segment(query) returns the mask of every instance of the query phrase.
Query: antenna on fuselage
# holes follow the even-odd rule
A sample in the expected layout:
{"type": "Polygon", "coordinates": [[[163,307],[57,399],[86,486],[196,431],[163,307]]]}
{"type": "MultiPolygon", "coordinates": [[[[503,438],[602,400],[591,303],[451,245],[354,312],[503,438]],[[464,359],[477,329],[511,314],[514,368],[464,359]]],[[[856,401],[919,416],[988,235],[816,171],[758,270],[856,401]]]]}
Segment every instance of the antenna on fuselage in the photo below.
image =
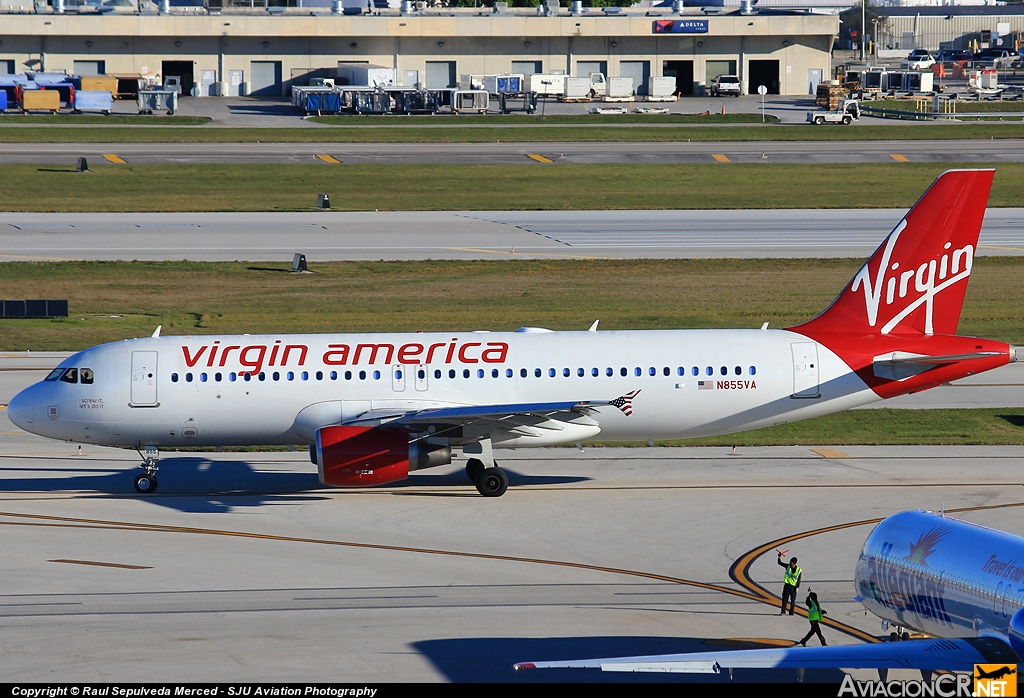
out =
{"type": "Polygon", "coordinates": [[[591,325],[588,331],[592,332],[596,332],[597,331],[600,320],[598,319],[591,325]]]}
{"type": "Polygon", "coordinates": [[[160,335],[162,325],[158,325],[157,327],[151,336],[152,337],[157,339],[160,335]]]}
{"type": "Polygon", "coordinates": [[[944,499],[941,503],[941,507],[940,514],[943,519],[944,517],[944,499]]]}

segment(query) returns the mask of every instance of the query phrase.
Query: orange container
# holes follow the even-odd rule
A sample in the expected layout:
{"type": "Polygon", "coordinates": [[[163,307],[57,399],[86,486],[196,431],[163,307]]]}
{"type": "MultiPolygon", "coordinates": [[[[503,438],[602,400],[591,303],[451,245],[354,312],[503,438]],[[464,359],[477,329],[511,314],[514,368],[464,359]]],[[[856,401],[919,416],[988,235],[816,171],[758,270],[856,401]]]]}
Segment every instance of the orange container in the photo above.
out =
{"type": "Polygon", "coordinates": [[[105,91],[117,94],[117,77],[101,76],[81,76],[81,89],[85,91],[105,91]]]}
{"type": "Polygon", "coordinates": [[[33,111],[42,110],[54,112],[59,112],[60,108],[60,93],[56,90],[23,90],[22,97],[21,107],[23,111],[33,111]]]}

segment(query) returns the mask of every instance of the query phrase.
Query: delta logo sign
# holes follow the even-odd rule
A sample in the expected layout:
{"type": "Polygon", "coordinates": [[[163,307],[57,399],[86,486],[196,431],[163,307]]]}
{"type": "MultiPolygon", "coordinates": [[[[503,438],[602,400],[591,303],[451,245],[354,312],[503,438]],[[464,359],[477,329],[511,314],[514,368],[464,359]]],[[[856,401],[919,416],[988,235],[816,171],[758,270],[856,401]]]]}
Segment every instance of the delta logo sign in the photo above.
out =
{"type": "Polygon", "coordinates": [[[708,20],[704,19],[689,19],[685,20],[655,20],[653,23],[653,33],[657,34],[662,33],[703,34],[708,34],[708,20]]]}

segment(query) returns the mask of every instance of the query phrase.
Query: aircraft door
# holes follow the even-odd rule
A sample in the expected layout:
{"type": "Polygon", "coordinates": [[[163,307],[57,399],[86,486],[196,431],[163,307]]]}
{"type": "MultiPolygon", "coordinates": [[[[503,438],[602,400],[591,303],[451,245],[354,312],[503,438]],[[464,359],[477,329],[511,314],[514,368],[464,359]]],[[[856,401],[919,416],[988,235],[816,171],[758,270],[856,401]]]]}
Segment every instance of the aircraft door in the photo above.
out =
{"type": "Polygon", "coordinates": [[[399,364],[392,367],[392,387],[395,392],[401,392],[405,390],[407,380],[406,376],[407,370],[405,366],[399,364]]]}
{"type": "Polygon", "coordinates": [[[428,366],[421,364],[416,367],[415,380],[415,386],[417,391],[426,391],[428,387],[428,366]]]}
{"type": "Polygon", "coordinates": [[[130,407],[153,407],[158,406],[157,397],[157,374],[158,352],[152,351],[133,351],[132,356],[131,393],[130,407]]]}
{"type": "Polygon", "coordinates": [[[794,386],[792,398],[813,398],[820,397],[819,386],[819,376],[820,372],[818,363],[817,346],[815,342],[800,342],[791,344],[793,363],[794,386]]]}

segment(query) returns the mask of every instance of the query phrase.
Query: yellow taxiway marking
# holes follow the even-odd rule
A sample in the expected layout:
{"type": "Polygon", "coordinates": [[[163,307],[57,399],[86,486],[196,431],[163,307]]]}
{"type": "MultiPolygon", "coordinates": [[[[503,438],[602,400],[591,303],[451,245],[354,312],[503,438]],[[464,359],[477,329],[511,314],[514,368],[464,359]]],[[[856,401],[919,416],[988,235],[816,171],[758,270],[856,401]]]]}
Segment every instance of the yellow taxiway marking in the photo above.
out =
{"type": "Polygon", "coordinates": [[[54,559],[47,562],[73,564],[92,566],[109,567],[116,568],[137,570],[146,569],[152,569],[152,567],[146,566],[132,565],[116,563],[112,563],[93,561],[65,559],[54,559]]]}
{"type": "Polygon", "coordinates": [[[552,160],[540,154],[532,153],[528,153],[526,156],[530,159],[540,163],[552,163],[552,160]]]}
{"type": "Polygon", "coordinates": [[[1024,251],[1024,248],[1016,247],[999,246],[987,245],[978,245],[978,249],[991,249],[1009,251],[1024,251]]]}
{"type": "Polygon", "coordinates": [[[726,155],[722,154],[712,154],[713,159],[721,163],[730,163],[731,161],[726,155]]]}
{"type": "Polygon", "coordinates": [[[910,162],[908,158],[901,154],[890,154],[890,156],[894,161],[899,162],[910,162]]]}
{"type": "Polygon", "coordinates": [[[106,160],[113,164],[128,164],[126,161],[117,155],[112,153],[106,153],[102,155],[106,160]]]}
{"type": "Polygon", "coordinates": [[[316,154],[315,157],[320,160],[326,163],[331,164],[341,164],[341,161],[337,159],[333,156],[329,154],[316,154]]]}
{"type": "Polygon", "coordinates": [[[841,459],[850,458],[850,456],[839,450],[830,448],[812,448],[811,451],[827,459],[841,459]]]}

